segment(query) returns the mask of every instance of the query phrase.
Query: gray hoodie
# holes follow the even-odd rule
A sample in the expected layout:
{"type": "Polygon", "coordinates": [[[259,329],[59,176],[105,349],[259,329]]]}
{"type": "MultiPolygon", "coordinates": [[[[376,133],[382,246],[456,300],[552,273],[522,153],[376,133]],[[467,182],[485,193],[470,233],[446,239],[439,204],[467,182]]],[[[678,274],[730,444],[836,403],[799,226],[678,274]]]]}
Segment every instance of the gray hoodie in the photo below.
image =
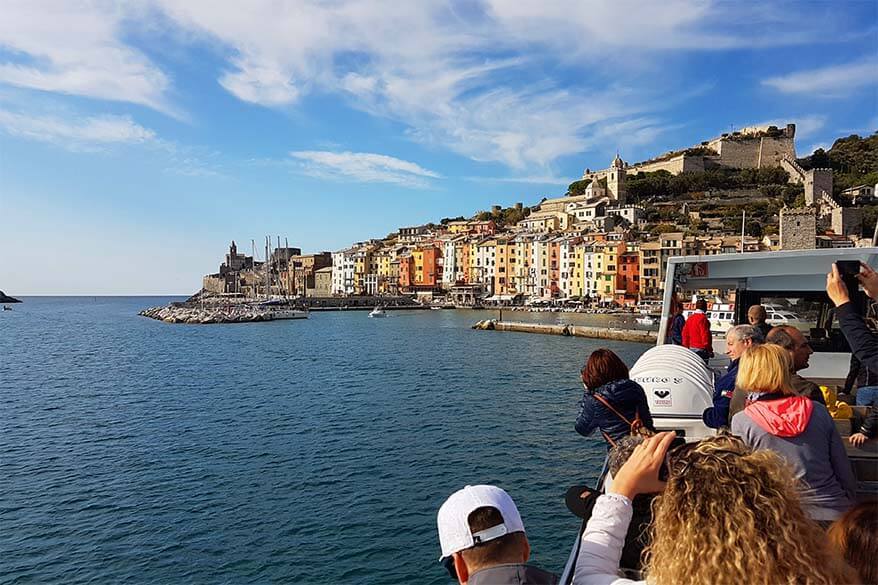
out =
{"type": "Polygon", "coordinates": [[[779,454],[791,465],[796,476],[806,487],[802,501],[810,516],[816,520],[834,520],[855,503],[857,485],[841,438],[830,415],[825,407],[801,396],[787,396],[769,395],[752,403],[732,418],[731,431],[754,449],[769,449],[779,454]]]}

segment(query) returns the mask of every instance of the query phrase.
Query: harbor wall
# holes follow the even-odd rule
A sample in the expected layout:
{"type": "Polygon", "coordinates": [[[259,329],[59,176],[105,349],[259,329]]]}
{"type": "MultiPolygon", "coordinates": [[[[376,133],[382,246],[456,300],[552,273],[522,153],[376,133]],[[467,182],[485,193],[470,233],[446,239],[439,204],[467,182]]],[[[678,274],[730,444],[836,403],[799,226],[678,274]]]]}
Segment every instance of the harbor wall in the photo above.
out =
{"type": "Polygon", "coordinates": [[[475,324],[472,329],[483,330],[506,331],[580,337],[655,344],[658,332],[627,329],[613,329],[602,327],[598,327],[574,325],[557,325],[506,321],[484,320],[475,324]]]}

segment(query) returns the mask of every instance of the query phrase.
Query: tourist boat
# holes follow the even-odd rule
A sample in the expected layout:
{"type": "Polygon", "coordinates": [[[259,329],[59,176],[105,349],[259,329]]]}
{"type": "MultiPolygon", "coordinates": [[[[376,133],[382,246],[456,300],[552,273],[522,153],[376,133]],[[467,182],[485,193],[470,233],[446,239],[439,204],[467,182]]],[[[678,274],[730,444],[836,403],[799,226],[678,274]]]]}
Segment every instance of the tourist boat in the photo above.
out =
{"type": "MultiPolygon", "coordinates": [[[[723,335],[734,325],[734,310],[735,304],[715,303],[710,307],[706,313],[710,326],[711,333],[723,335]]],[[[683,314],[686,319],[695,311],[693,310],[685,310],[683,314]]]]}
{"type": "Polygon", "coordinates": [[[377,306],[367,315],[371,318],[383,318],[387,316],[386,312],[381,306],[377,306]]]}
{"type": "MultiPolygon", "coordinates": [[[[713,435],[717,432],[703,424],[702,412],[712,404],[714,378],[722,373],[727,362],[723,338],[714,338],[714,350],[718,357],[712,360],[708,370],[694,353],[680,346],[663,344],[668,328],[672,293],[676,292],[678,297],[707,290],[724,290],[735,295],[736,303],[716,312],[727,313],[730,323],[747,323],[746,312],[751,305],[760,304],[787,321],[806,321],[802,316],[779,308],[779,300],[803,307],[802,314],[813,315],[813,319],[801,327],[815,353],[810,358],[810,367],[798,373],[818,384],[839,384],[844,382],[850,359],[850,349],[834,318],[834,307],[825,292],[826,276],[833,262],[839,260],[859,261],[878,269],[878,247],[748,253],[707,256],[670,257],[667,266],[663,306],[657,345],[643,354],[630,370],[630,377],[642,386],[646,394],[655,427],[660,431],[673,431],[688,441],[696,441],[713,435]],[[792,313],[793,319],[782,313],[792,313]]],[[[878,449],[874,443],[867,443],[861,448],[853,447],[845,439],[844,444],[858,483],[858,497],[862,500],[874,499],[878,494],[878,449]]],[[[572,549],[559,582],[563,585],[571,584],[584,523],[572,549]]],[[[836,420],[841,436],[850,434],[850,420],[836,420]]],[[[598,477],[596,489],[601,490],[605,479],[605,470],[598,477]]],[[[866,303],[862,296],[854,302],[866,303]]]]}

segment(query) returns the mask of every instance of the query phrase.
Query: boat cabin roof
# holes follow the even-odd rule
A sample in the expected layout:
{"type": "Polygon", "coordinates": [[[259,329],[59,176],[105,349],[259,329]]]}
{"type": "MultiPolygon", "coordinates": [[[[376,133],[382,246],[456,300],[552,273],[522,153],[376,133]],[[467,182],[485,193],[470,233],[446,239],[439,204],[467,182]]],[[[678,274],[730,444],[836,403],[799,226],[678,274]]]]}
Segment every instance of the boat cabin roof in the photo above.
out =
{"type": "Polygon", "coordinates": [[[800,292],[825,290],[826,274],[830,271],[832,263],[837,260],[858,260],[878,269],[878,247],[863,248],[830,249],[742,253],[702,256],[680,256],[670,258],[668,262],[668,275],[666,283],[666,295],[670,294],[676,281],[687,289],[704,289],[725,287],[752,290],[800,292]]]}

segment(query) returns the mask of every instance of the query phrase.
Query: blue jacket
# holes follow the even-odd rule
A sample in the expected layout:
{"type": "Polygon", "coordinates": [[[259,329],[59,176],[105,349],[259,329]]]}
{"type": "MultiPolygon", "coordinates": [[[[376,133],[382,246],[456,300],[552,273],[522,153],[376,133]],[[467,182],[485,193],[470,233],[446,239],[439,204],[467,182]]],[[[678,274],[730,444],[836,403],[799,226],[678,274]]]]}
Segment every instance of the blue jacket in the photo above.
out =
{"type": "Polygon", "coordinates": [[[575,424],[576,431],[586,437],[590,436],[595,430],[600,429],[616,441],[630,434],[631,430],[629,425],[595,398],[593,394],[599,394],[630,421],[634,420],[637,412],[645,427],[654,431],[654,426],[644,390],[640,385],[629,379],[621,379],[606,384],[593,391],[586,390],[580,403],[580,411],[575,424]]]}
{"type": "Polygon", "coordinates": [[[682,331],[686,321],[685,317],[681,314],[673,315],[671,322],[668,337],[669,342],[675,345],[682,345],[682,331]]]}
{"type": "Polygon", "coordinates": [[[713,406],[706,409],[703,413],[702,418],[706,426],[717,429],[723,426],[729,426],[729,414],[731,398],[735,388],[736,377],[738,372],[739,360],[735,360],[731,362],[726,374],[716,381],[713,397],[713,406]]]}

